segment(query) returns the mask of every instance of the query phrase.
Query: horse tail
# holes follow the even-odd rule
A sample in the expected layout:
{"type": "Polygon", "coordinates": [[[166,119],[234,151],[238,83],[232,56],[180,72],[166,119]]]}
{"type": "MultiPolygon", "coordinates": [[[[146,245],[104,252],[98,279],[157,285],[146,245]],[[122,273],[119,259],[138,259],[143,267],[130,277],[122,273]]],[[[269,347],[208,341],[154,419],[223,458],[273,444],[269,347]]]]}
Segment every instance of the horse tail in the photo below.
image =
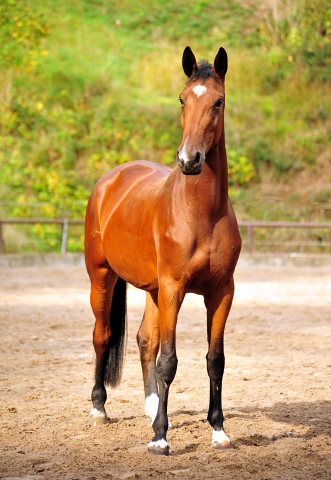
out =
{"type": "Polygon", "coordinates": [[[119,277],[118,278],[113,291],[112,304],[110,314],[110,320],[111,336],[108,348],[108,356],[104,379],[104,383],[114,388],[119,385],[121,379],[127,336],[127,330],[126,326],[127,322],[127,288],[126,281],[119,277]]]}

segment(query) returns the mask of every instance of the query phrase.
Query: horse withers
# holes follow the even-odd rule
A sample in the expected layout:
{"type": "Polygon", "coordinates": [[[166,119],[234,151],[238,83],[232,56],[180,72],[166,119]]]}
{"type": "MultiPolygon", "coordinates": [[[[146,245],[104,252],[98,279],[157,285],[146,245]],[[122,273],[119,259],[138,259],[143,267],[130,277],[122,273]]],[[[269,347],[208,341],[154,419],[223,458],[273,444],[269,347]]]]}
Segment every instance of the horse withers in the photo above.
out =
{"type": "Polygon", "coordinates": [[[116,386],[120,381],[125,346],[126,282],[146,291],[146,309],[137,337],[140,353],[146,402],[145,409],[152,419],[154,437],[148,446],[150,452],[168,455],[169,447],[166,438],[168,427],[167,405],[169,389],[177,370],[176,341],[176,326],[178,313],[187,292],[203,295],[207,313],[207,336],[208,342],[207,369],[210,380],[210,399],[208,419],[213,430],[212,443],[219,448],[228,448],[231,442],[223,429],[223,416],[221,398],[224,363],[224,329],[231,306],[234,292],[233,274],[241,248],[241,240],[236,220],[228,195],[228,175],[224,133],[225,79],[227,68],[227,54],[221,47],[212,65],[203,60],[197,63],[191,48],[186,47],[183,54],[183,69],[188,78],[186,85],[180,96],[183,137],[177,153],[177,166],[172,170],[160,164],[144,161],[135,161],[116,167],[100,179],[93,190],[87,208],[85,226],[85,254],[87,270],[91,281],[91,304],[95,319],[93,341],[96,354],[95,383],[92,392],[93,407],[90,415],[92,423],[107,422],[107,417],[104,405],[107,397],[105,385],[116,386]]]}

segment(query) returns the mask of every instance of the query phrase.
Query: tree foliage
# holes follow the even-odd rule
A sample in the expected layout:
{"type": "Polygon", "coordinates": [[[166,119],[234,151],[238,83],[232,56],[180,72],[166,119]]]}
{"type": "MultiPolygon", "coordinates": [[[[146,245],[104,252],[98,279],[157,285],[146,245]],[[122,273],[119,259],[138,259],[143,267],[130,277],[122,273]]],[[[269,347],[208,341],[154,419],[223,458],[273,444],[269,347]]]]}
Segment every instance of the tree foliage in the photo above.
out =
{"type": "Polygon", "coordinates": [[[24,67],[28,70],[34,67],[37,63],[39,55],[47,55],[48,52],[39,48],[43,39],[49,34],[49,28],[45,22],[43,15],[35,13],[27,6],[25,1],[19,0],[1,0],[0,7],[0,65],[6,69],[13,67],[20,68],[24,67]]]}
{"type": "Polygon", "coordinates": [[[41,49],[42,41],[49,32],[49,28],[46,24],[42,15],[34,12],[21,0],[2,0],[0,4],[0,65],[4,71],[5,83],[5,96],[7,103],[11,103],[12,94],[13,74],[13,70],[24,69],[30,72],[36,65],[40,55],[44,56],[48,55],[47,49],[41,49]]]}

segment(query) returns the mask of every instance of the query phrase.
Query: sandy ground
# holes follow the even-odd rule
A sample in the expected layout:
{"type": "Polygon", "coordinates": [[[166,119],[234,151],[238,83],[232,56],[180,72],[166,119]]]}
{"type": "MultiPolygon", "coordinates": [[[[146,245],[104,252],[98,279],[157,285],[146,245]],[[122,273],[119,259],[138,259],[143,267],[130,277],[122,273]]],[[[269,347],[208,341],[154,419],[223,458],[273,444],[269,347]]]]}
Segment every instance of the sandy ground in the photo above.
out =
{"type": "Polygon", "coordinates": [[[93,363],[94,355],[91,339],[94,321],[89,304],[89,285],[87,276],[83,268],[0,269],[0,314],[1,334],[0,357],[0,407],[1,421],[0,444],[0,478],[89,480],[96,479],[164,478],[197,479],[331,479],[331,405],[330,396],[331,374],[331,272],[321,269],[238,268],[236,275],[236,296],[226,329],[226,364],[223,399],[226,431],[232,440],[233,449],[225,451],[215,450],[211,444],[211,428],[206,420],[209,394],[209,384],[205,365],[206,345],[205,310],[200,297],[187,296],[178,321],[178,371],[170,391],[169,413],[173,428],[167,433],[171,450],[169,457],[153,456],[147,452],[147,445],[153,436],[148,419],[144,414],[144,399],[140,365],[135,337],[144,310],[144,292],[129,290],[129,335],[123,380],[120,388],[108,392],[107,411],[110,418],[110,424],[94,427],[89,425],[88,417],[91,406],[90,395],[93,384],[93,363]]]}

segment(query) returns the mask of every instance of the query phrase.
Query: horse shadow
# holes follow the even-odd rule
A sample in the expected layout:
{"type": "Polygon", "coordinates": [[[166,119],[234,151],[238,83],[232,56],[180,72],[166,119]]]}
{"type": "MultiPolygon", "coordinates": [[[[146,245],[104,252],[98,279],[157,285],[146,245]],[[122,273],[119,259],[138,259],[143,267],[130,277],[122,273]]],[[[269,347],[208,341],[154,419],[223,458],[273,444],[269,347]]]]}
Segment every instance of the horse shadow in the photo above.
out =
{"type": "MultiPolygon", "coordinates": [[[[229,412],[225,412],[225,420],[233,418],[251,419],[257,414],[267,417],[275,422],[286,423],[292,427],[302,425],[310,428],[303,433],[297,433],[289,431],[276,435],[271,436],[254,434],[238,438],[232,442],[232,447],[237,448],[243,445],[248,446],[267,446],[282,438],[299,438],[309,440],[321,435],[331,437],[331,401],[325,401],[277,402],[269,407],[243,407],[237,408],[235,413],[229,412]]],[[[190,419],[185,418],[174,425],[172,429],[179,429],[201,422],[207,422],[207,418],[201,419],[201,415],[207,414],[208,410],[179,410],[171,414],[170,417],[175,418],[180,415],[189,415],[190,419]]],[[[186,449],[183,453],[187,453],[186,449]]],[[[188,446],[193,447],[194,445],[188,446]]]]}

